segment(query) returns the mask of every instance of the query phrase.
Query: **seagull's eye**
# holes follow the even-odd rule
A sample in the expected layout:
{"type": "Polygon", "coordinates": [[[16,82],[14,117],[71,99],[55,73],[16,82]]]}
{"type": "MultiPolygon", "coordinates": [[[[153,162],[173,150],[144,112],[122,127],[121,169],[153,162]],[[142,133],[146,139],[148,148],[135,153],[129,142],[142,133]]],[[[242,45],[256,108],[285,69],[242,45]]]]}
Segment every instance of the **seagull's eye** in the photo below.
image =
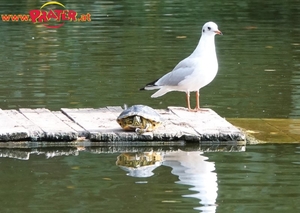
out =
{"type": "Polygon", "coordinates": [[[211,30],[211,27],[208,27],[208,30],[211,30]]]}

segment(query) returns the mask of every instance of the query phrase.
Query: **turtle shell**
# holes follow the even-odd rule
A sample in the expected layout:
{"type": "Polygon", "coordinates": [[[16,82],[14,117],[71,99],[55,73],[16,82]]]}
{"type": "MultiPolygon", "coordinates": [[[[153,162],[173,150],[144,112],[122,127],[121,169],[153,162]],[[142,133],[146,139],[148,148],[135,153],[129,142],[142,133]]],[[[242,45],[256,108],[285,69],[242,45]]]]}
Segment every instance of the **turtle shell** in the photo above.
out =
{"type": "Polygon", "coordinates": [[[134,105],[126,109],[118,116],[117,121],[122,128],[126,130],[135,130],[138,128],[142,130],[149,131],[151,131],[157,127],[161,124],[161,118],[159,114],[152,108],[148,106],[142,105],[134,105]]]}

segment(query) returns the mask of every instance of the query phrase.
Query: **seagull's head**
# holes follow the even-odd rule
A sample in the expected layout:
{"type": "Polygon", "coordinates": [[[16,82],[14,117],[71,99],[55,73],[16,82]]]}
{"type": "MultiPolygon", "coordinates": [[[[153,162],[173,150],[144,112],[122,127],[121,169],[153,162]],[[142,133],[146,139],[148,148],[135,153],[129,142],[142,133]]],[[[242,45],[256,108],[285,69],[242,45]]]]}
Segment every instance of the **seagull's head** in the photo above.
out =
{"type": "Polygon", "coordinates": [[[218,28],[217,24],[213,22],[209,22],[205,23],[202,29],[202,35],[214,35],[219,34],[217,35],[222,35],[222,33],[218,28]]]}

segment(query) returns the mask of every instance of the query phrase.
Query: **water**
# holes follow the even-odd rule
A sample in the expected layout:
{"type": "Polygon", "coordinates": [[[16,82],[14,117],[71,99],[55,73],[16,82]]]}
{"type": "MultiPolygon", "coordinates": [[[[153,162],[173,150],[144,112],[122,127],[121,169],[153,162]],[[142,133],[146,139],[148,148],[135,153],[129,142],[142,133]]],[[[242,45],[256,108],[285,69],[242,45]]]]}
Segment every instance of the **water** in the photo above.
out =
{"type": "MultiPolygon", "coordinates": [[[[55,110],[65,107],[73,108],[88,107],[103,107],[108,105],[145,104],[157,108],[165,108],[170,105],[186,106],[184,93],[173,92],[157,99],[150,99],[151,91],[139,91],[138,89],[169,71],[181,60],[192,52],[198,42],[202,25],[209,20],[215,21],[225,36],[216,36],[217,51],[220,68],[216,79],[208,86],[201,90],[201,106],[211,108],[224,117],[246,117],[299,118],[300,87],[299,68],[300,44],[298,39],[300,30],[298,23],[300,12],[299,0],[290,0],[281,2],[244,0],[240,1],[228,1],[200,2],[195,0],[183,1],[161,1],[149,0],[133,2],[129,1],[87,1],[83,4],[79,1],[67,0],[62,2],[67,8],[75,10],[79,14],[91,13],[91,22],[69,22],[59,29],[49,29],[40,24],[34,24],[30,22],[6,22],[0,21],[1,29],[0,47],[3,53],[0,57],[1,64],[0,95],[0,108],[7,109],[44,107],[55,110]]],[[[27,14],[30,10],[40,8],[44,1],[23,1],[19,3],[5,1],[0,7],[0,14],[27,14]]],[[[194,105],[194,95],[192,95],[192,105],[194,105]]]]}
{"type": "MultiPolygon", "coordinates": [[[[10,150],[10,157],[25,156],[31,152],[26,160],[5,157],[0,159],[0,180],[1,212],[122,212],[217,212],[299,212],[300,182],[299,177],[300,155],[300,145],[256,145],[248,146],[246,151],[240,146],[240,152],[224,152],[224,150],[237,150],[230,147],[163,147],[89,147],[76,149],[71,147],[23,149],[10,150]],[[127,171],[130,164],[140,168],[149,168],[139,172],[127,171]],[[219,152],[206,152],[210,150],[219,150],[219,152]],[[139,150],[148,150],[144,153],[135,151],[139,150]]],[[[0,149],[2,155],[5,149],[0,149]]]]}
{"type": "MultiPolygon", "coordinates": [[[[28,22],[0,22],[0,46],[2,53],[0,57],[0,109],[11,109],[44,107],[53,110],[64,108],[94,108],[117,105],[145,104],[157,108],[165,108],[169,106],[185,106],[184,93],[173,92],[157,99],[150,99],[151,91],[139,91],[138,89],[169,71],[181,60],[191,53],[198,42],[202,25],[209,20],[215,21],[225,36],[216,36],[217,51],[219,62],[219,72],[215,80],[201,91],[201,106],[211,108],[223,117],[232,118],[299,118],[300,112],[300,51],[299,34],[300,4],[299,0],[275,1],[240,0],[236,1],[205,1],[189,0],[185,1],[155,0],[131,1],[89,1],[65,0],[63,4],[69,9],[75,10],[80,14],[91,13],[91,22],[69,22],[59,29],[49,29],[40,24],[28,22]]],[[[163,149],[164,161],[155,163],[157,167],[136,177],[135,171],[125,171],[115,164],[118,158],[125,159],[123,151],[116,151],[111,147],[102,153],[81,148],[63,148],[13,149],[4,150],[5,155],[0,160],[0,195],[1,212],[190,212],[299,212],[300,185],[299,180],[299,145],[286,145],[262,145],[248,146],[246,152],[212,152],[192,151],[185,147],[163,149]],[[166,152],[179,149],[186,151],[180,152],[166,152]]],[[[15,2],[4,0],[0,6],[0,14],[28,14],[29,10],[41,8],[45,1],[29,1],[15,2]]]]}

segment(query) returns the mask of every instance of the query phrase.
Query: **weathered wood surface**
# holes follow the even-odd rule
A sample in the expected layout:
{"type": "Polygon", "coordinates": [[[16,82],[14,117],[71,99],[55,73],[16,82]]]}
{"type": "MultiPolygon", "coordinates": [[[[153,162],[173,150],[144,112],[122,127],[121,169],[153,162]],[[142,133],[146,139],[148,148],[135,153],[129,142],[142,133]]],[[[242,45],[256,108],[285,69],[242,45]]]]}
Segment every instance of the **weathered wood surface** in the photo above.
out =
{"type": "Polygon", "coordinates": [[[88,137],[89,133],[89,132],[80,126],[78,125],[70,119],[64,114],[60,111],[53,111],[51,112],[59,118],[59,119],[70,127],[77,132],[78,136],[84,137],[88,137]]]}
{"type": "Polygon", "coordinates": [[[60,119],[48,109],[31,109],[23,108],[19,110],[19,111],[32,122],[41,129],[44,133],[41,139],[39,140],[52,141],[69,141],[76,140],[78,136],[78,133],[64,122],[60,119]]]}
{"type": "Polygon", "coordinates": [[[30,137],[27,129],[18,123],[15,119],[10,117],[6,112],[0,109],[0,139],[1,141],[20,140],[25,140],[29,138],[30,137]]]}
{"type": "MultiPolygon", "coordinates": [[[[21,136],[19,136],[19,139],[14,137],[12,136],[14,135],[9,135],[8,140],[9,141],[28,140],[32,140],[36,141],[40,139],[41,140],[45,138],[45,134],[41,128],[37,126],[31,121],[18,111],[16,110],[6,110],[2,111],[7,114],[6,115],[10,117],[10,118],[14,123],[15,126],[19,126],[25,129],[26,129],[27,137],[29,138],[25,138],[21,136]]],[[[0,120],[4,119],[3,118],[2,116],[0,120]]]]}
{"type": "Polygon", "coordinates": [[[204,112],[197,112],[193,113],[188,111],[183,108],[179,107],[168,107],[174,114],[178,116],[180,120],[187,124],[195,130],[200,136],[200,141],[217,141],[219,140],[223,141],[227,141],[244,140],[241,136],[241,131],[227,121],[212,110],[210,109],[204,109],[204,112]]]}
{"type": "Polygon", "coordinates": [[[189,142],[212,141],[245,141],[245,137],[242,132],[210,109],[198,112],[188,112],[185,108],[177,107],[170,107],[165,110],[160,109],[156,111],[162,116],[163,122],[161,126],[153,132],[142,134],[138,134],[134,132],[127,132],[121,129],[116,119],[123,109],[120,107],[106,107],[97,109],[90,108],[76,109],[70,109],[62,108],[61,111],[51,111],[47,109],[30,109],[8,110],[0,110],[0,141],[75,141],[79,138],[83,137],[88,140],[96,142],[137,141],[184,141],[189,142]]]}

